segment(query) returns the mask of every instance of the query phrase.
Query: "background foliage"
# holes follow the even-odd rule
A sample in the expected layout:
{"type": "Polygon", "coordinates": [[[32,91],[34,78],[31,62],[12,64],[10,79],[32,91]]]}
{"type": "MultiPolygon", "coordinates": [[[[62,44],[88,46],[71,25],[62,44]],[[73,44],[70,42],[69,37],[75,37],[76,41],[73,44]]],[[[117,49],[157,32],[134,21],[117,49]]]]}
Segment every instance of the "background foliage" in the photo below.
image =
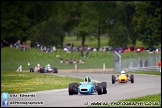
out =
{"type": "Polygon", "coordinates": [[[148,46],[161,45],[161,1],[1,1],[1,39],[7,41],[11,44],[14,44],[19,38],[23,42],[30,40],[34,43],[37,41],[44,45],[52,45],[64,47],[63,43],[66,35],[69,36],[72,34],[82,39],[81,45],[84,45],[86,38],[92,36],[97,39],[98,43],[96,47],[100,47],[101,43],[100,37],[103,35],[110,38],[108,45],[115,47],[124,47],[130,44],[136,48],[136,42],[139,41],[148,46]]]}

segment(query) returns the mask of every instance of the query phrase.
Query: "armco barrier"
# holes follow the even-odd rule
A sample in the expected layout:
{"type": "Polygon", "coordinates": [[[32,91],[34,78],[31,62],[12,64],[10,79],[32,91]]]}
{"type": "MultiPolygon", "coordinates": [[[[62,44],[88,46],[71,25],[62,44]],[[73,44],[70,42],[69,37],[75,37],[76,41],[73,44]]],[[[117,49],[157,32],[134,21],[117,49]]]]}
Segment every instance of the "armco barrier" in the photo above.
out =
{"type": "Polygon", "coordinates": [[[151,66],[147,67],[136,67],[124,69],[126,72],[130,72],[141,71],[160,71],[162,69],[160,67],[156,66],[151,66]]]}

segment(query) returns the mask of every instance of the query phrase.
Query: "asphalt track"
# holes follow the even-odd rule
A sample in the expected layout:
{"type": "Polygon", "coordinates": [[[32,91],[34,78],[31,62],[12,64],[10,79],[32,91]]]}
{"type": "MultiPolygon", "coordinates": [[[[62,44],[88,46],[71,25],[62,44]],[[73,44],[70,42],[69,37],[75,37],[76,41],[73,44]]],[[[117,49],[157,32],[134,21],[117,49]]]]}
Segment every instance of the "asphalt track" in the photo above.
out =
{"type": "Polygon", "coordinates": [[[95,102],[102,103],[109,103],[124,99],[135,98],[142,96],[153,94],[161,93],[161,76],[147,75],[140,75],[134,74],[134,83],[129,82],[125,83],[120,83],[116,82],[115,84],[112,84],[111,81],[112,74],[100,73],[60,73],[56,74],[52,74],[52,75],[71,76],[69,77],[83,78],[86,76],[90,76],[92,79],[100,82],[104,81],[107,82],[107,88],[108,92],[107,94],[99,95],[96,93],[89,95],[80,95],[82,94],[74,95],[70,96],[68,93],[68,88],[64,89],[56,90],[49,90],[36,92],[24,93],[27,94],[33,94],[36,96],[34,97],[22,98],[24,97],[11,98],[11,97],[8,99],[10,104],[10,102],[18,102],[23,101],[27,102],[35,101],[39,101],[41,104],[34,105],[36,104],[30,105],[10,105],[9,103],[9,107],[85,107],[91,105],[95,102]]]}

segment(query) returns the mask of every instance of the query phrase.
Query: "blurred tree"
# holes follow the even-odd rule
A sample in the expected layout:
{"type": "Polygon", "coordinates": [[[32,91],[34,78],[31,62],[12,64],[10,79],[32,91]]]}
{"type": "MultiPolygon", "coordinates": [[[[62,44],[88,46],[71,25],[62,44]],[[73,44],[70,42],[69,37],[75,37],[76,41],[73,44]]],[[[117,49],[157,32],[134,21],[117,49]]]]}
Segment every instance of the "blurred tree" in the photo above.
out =
{"type": "Polygon", "coordinates": [[[31,20],[28,16],[29,11],[30,13],[31,5],[33,3],[29,2],[15,1],[2,1],[1,4],[1,35],[3,40],[6,40],[10,42],[8,43],[15,43],[18,39],[26,41],[28,35],[27,31],[31,25],[31,20]]]}
{"type": "Polygon", "coordinates": [[[132,22],[133,22],[134,28],[135,26],[135,30],[138,34],[136,35],[140,35],[138,37],[140,41],[142,41],[145,45],[150,46],[152,46],[161,44],[161,1],[138,1],[140,2],[135,2],[135,10],[136,12],[132,22]]]}

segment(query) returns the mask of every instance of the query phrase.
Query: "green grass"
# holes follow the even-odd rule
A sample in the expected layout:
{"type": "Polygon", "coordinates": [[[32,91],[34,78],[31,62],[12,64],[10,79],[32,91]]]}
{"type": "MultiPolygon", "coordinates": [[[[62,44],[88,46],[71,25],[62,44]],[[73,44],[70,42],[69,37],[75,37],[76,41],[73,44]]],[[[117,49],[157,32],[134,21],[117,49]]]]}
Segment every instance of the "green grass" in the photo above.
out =
{"type": "MultiPolygon", "coordinates": [[[[130,102],[131,103],[132,102],[137,104],[138,105],[134,105],[135,107],[139,106],[138,107],[142,106],[143,107],[161,107],[161,94],[156,94],[154,95],[149,95],[137,98],[127,99],[119,101],[121,103],[126,102],[126,103],[130,102]]],[[[129,107],[133,107],[134,106],[129,106],[129,107]]],[[[126,106],[128,106],[127,104],[126,106]]],[[[122,107],[124,107],[123,105],[122,107]]]]}
{"type": "MultiPolygon", "coordinates": [[[[76,39],[78,38],[75,36],[66,36],[64,40],[64,45],[67,43],[72,43],[76,46],[81,46],[81,40],[82,42],[81,38],[76,39]]],[[[96,40],[95,36],[87,36],[86,38],[85,45],[87,45],[91,47],[97,47],[98,43],[97,38],[96,40]]],[[[105,36],[101,36],[100,38],[101,42],[100,40],[100,46],[110,46],[109,43],[109,37],[105,36]]],[[[141,43],[143,42],[137,41],[136,46],[136,47],[141,46],[148,47],[146,46],[145,46],[141,43]]],[[[127,45],[130,46],[132,46],[132,44],[127,45]]]]}
{"type": "Polygon", "coordinates": [[[67,88],[69,84],[69,83],[74,82],[80,82],[84,80],[77,78],[72,78],[67,76],[63,76],[49,75],[36,72],[32,73],[28,72],[19,72],[5,71],[1,71],[1,93],[4,92],[14,93],[31,92],[36,91],[49,90],[54,89],[67,88]]]}
{"type": "MultiPolygon", "coordinates": [[[[81,46],[81,40],[79,37],[78,40],[76,36],[68,36],[70,37],[66,36],[64,41],[64,45],[67,43],[72,43],[76,46],[81,46]]],[[[86,37],[85,45],[87,45],[91,47],[97,47],[97,42],[98,42],[96,38],[93,36],[89,36],[91,37],[86,37]]],[[[108,41],[109,41],[108,37],[104,36],[101,36],[101,45],[99,46],[108,46],[108,41]]]]}
{"type": "MultiPolygon", "coordinates": [[[[88,58],[81,57],[81,56],[80,52],[76,52],[66,53],[61,49],[57,49],[59,50],[57,52],[47,53],[43,52],[39,52],[34,48],[29,48],[29,50],[27,51],[22,51],[19,49],[11,48],[7,47],[5,48],[1,48],[1,70],[9,70],[13,71],[17,70],[18,66],[21,65],[23,70],[29,70],[30,67],[34,67],[35,65],[39,63],[42,67],[45,67],[45,65],[49,64],[53,67],[60,69],[74,69],[74,64],[65,64],[65,62],[66,58],[70,58],[73,60],[77,59],[78,60],[83,60],[86,62],[83,64],[78,64],[78,68],[80,69],[95,68],[103,68],[103,64],[105,63],[105,68],[113,68],[114,66],[114,53],[110,51],[111,52],[95,52],[97,53],[90,52],[88,58]],[[59,63],[59,58],[56,57],[56,55],[60,55],[61,59],[62,57],[64,61],[63,65],[59,63]],[[29,66],[26,64],[30,63],[31,65],[29,66]]],[[[121,53],[122,58],[125,59],[123,58],[139,57],[138,53],[132,52],[121,53]]],[[[140,55],[143,56],[147,56],[148,54],[149,53],[141,52],[140,55]]],[[[86,53],[85,51],[84,54],[86,53]]]]}

